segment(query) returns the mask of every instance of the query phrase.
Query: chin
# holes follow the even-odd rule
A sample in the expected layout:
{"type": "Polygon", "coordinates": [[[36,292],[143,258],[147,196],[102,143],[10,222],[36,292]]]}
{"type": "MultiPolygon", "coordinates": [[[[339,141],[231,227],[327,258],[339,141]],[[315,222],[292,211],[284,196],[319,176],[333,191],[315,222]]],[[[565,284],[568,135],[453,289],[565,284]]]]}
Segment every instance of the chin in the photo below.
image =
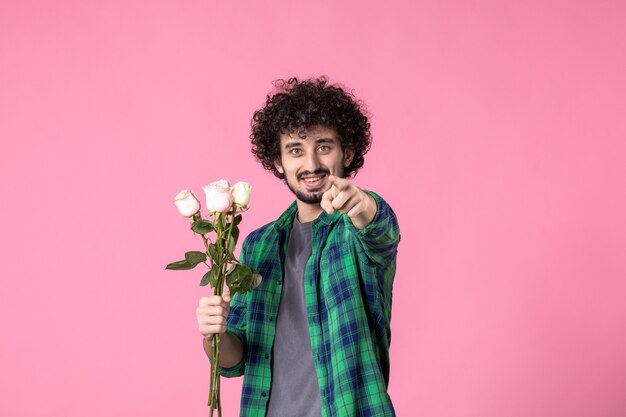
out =
{"type": "Polygon", "coordinates": [[[296,192],[295,194],[298,199],[299,200],[305,203],[310,204],[319,204],[321,203],[323,192],[309,193],[296,192]]]}

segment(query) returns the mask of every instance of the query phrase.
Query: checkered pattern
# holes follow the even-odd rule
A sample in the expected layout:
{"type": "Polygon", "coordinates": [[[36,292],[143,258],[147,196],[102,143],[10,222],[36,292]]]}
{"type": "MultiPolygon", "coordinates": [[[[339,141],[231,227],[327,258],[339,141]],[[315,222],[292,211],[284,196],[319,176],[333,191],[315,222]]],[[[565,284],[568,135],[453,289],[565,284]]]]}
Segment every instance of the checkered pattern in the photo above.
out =
{"type": "MultiPolygon", "coordinates": [[[[391,300],[397,250],[400,234],[396,216],[384,200],[374,193],[370,193],[376,201],[377,212],[372,223],[362,230],[357,230],[346,215],[322,213],[312,224],[312,254],[307,263],[304,278],[305,298],[313,355],[320,391],[323,417],[396,416],[388,393],[391,300]]],[[[241,405],[241,416],[265,416],[270,392],[272,349],[275,333],[275,321],[278,311],[282,286],[284,256],[296,208],[295,201],[277,220],[255,231],[245,239],[240,260],[256,269],[263,275],[263,283],[254,291],[233,296],[227,329],[240,338],[244,346],[244,358],[241,363],[231,368],[221,368],[221,375],[228,377],[244,375],[241,405]]]]}

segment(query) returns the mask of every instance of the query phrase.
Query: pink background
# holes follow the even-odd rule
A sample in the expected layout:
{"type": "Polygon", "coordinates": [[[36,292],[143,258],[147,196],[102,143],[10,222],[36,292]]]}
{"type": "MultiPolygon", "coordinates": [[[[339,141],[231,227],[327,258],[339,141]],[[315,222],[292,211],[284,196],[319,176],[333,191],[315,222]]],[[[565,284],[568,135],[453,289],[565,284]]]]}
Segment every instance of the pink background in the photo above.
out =
{"type": "MultiPolygon", "coordinates": [[[[195,321],[196,302],[209,291],[198,286],[201,272],[164,272],[163,265],[200,246],[170,202],[180,188],[195,188],[220,178],[250,181],[254,187],[252,207],[242,226],[244,234],[275,218],[293,198],[283,184],[261,169],[248,151],[249,120],[253,111],[261,106],[274,78],[323,74],[350,87],[367,103],[372,114],[374,145],[355,183],[381,193],[397,211],[403,234],[394,294],[391,393],[399,416],[494,417],[624,417],[626,410],[626,3],[619,1],[440,1],[368,2],[120,1],[1,1],[0,6],[0,182],[1,189],[0,410],[1,416],[205,416],[209,368],[195,321]]],[[[238,415],[241,379],[223,381],[225,417],[238,415]]]]}

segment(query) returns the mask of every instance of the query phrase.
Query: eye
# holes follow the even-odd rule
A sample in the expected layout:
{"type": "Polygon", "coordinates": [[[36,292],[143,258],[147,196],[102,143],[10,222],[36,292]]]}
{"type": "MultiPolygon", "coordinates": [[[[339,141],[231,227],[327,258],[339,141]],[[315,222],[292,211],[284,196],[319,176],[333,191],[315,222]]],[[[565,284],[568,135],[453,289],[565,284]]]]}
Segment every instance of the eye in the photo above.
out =
{"type": "Polygon", "coordinates": [[[290,154],[296,156],[300,155],[302,153],[301,149],[297,148],[293,148],[289,150],[289,152],[290,154]]]}
{"type": "Polygon", "coordinates": [[[321,152],[327,152],[331,149],[330,146],[324,145],[323,145],[318,148],[318,150],[321,152]]]}

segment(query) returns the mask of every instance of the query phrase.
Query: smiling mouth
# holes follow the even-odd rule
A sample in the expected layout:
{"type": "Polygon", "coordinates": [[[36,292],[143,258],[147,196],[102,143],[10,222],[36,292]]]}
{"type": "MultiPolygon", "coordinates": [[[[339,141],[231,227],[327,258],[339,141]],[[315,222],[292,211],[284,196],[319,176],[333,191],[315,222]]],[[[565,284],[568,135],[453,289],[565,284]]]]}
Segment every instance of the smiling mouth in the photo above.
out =
{"type": "Polygon", "coordinates": [[[321,180],[326,175],[318,175],[318,176],[302,178],[303,181],[307,183],[312,184],[317,182],[321,180]]]}
{"type": "Polygon", "coordinates": [[[310,175],[302,176],[300,179],[304,184],[310,191],[316,191],[323,185],[324,179],[327,175],[325,174],[317,174],[315,175],[310,175]]]}
{"type": "Polygon", "coordinates": [[[298,180],[302,182],[309,192],[315,192],[320,191],[325,182],[325,178],[330,175],[330,170],[323,168],[313,171],[307,171],[301,172],[298,176],[298,180]]]}

